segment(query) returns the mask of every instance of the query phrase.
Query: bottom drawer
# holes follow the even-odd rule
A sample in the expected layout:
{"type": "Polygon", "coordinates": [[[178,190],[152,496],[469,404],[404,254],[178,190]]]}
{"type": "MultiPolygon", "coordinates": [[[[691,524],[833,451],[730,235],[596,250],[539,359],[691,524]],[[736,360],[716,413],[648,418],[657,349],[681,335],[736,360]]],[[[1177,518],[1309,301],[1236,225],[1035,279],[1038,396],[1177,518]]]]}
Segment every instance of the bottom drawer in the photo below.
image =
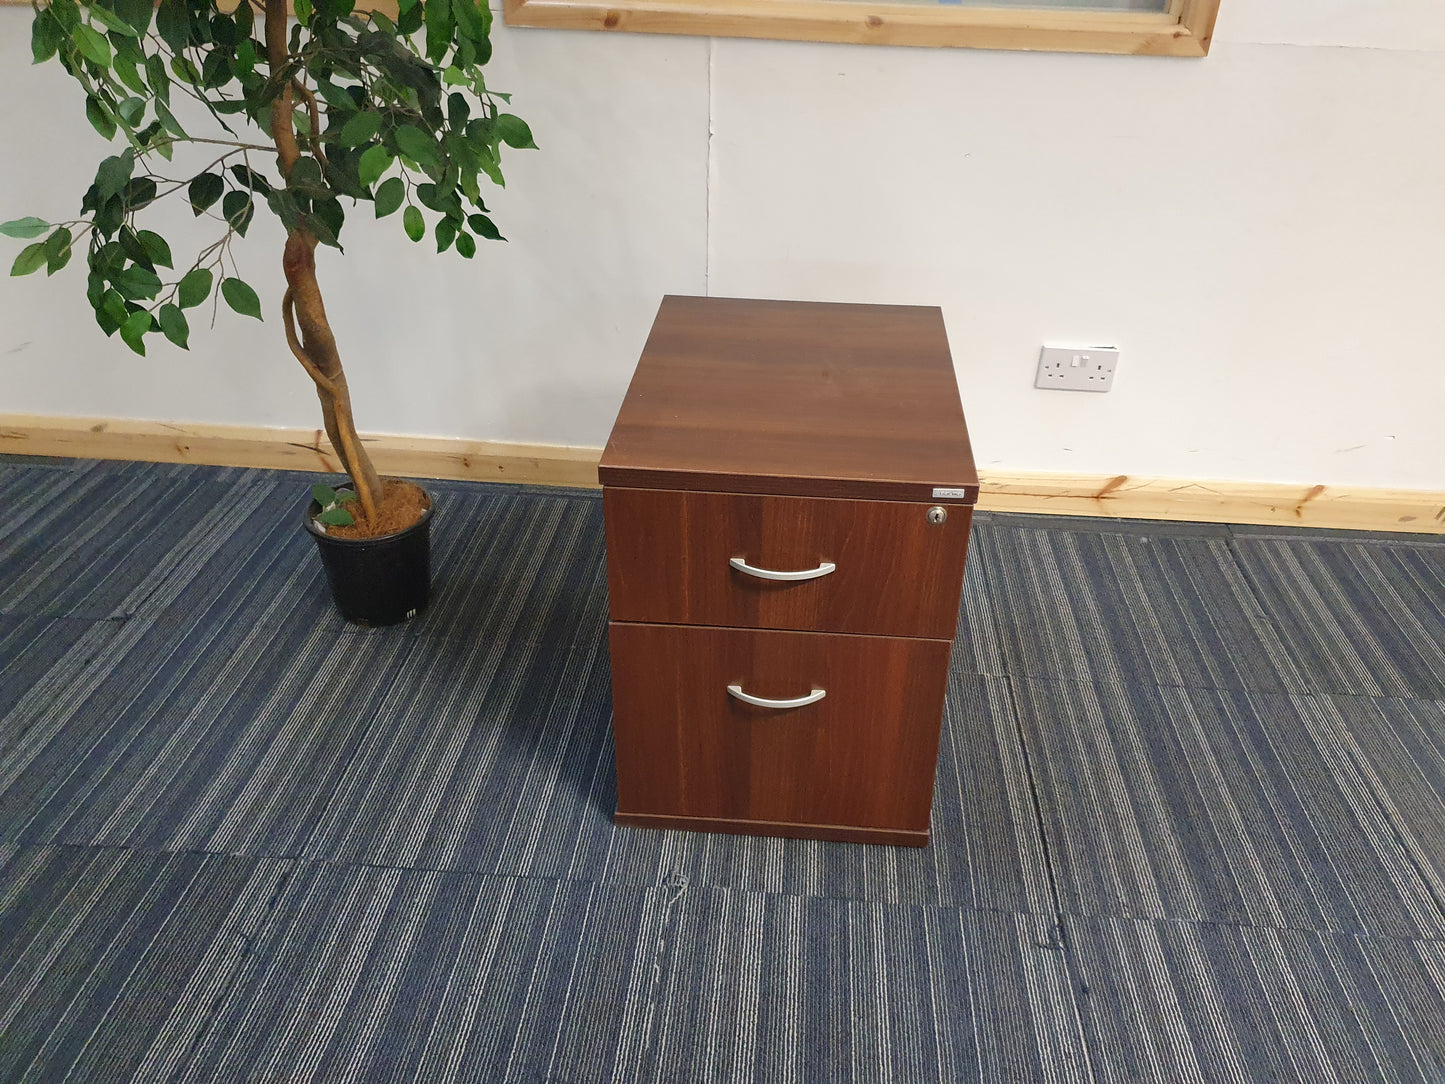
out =
{"type": "Polygon", "coordinates": [[[613,623],[610,628],[618,786],[618,820],[627,823],[888,842],[926,843],[950,648],[949,641],[668,625],[613,623]],[[826,694],[803,706],[780,708],[750,704],[729,693],[729,686],[755,698],[778,701],[826,694]]]}

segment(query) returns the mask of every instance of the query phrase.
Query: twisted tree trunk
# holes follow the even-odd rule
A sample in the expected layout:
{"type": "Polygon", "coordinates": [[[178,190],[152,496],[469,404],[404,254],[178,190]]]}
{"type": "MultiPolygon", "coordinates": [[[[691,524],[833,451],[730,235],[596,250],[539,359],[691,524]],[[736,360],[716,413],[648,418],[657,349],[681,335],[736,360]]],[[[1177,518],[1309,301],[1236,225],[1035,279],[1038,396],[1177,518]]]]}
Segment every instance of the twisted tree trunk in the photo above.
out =
{"type": "MultiPolygon", "coordinates": [[[[335,451],[354,484],[365,515],[373,523],[382,498],[382,483],[355,428],[347,382],[325,310],[316,274],[314,254],[318,239],[303,226],[289,233],[282,262],[288,286],[283,302],[283,315],[289,347],[315,383],[322,408],[325,429],[335,451]]],[[[313,97],[294,80],[271,105],[272,132],[283,176],[288,179],[300,155],[293,118],[294,91],[302,93],[311,109],[313,136],[318,135],[319,118],[313,97]]],[[[270,69],[274,73],[284,70],[290,56],[287,40],[288,0],[265,0],[265,34],[270,69]]]]}

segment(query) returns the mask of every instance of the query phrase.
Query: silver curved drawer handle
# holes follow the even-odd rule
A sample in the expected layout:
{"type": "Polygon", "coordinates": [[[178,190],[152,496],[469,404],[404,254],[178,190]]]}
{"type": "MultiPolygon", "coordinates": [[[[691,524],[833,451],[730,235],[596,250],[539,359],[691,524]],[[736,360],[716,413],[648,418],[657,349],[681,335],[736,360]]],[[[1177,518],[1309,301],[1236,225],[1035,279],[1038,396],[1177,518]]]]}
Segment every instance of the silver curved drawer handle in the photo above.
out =
{"type": "Polygon", "coordinates": [[[797,571],[778,571],[759,568],[749,565],[743,557],[732,557],[729,562],[730,566],[739,571],[758,578],[779,581],[801,581],[815,579],[830,574],[836,570],[836,563],[823,561],[816,569],[797,571]]]}
{"type": "Polygon", "coordinates": [[[727,690],[730,695],[739,700],[755,706],[776,709],[788,709],[801,707],[815,703],[823,699],[826,695],[826,690],[816,688],[808,695],[800,698],[780,700],[768,699],[754,696],[743,691],[741,685],[728,685],[727,690]]]}

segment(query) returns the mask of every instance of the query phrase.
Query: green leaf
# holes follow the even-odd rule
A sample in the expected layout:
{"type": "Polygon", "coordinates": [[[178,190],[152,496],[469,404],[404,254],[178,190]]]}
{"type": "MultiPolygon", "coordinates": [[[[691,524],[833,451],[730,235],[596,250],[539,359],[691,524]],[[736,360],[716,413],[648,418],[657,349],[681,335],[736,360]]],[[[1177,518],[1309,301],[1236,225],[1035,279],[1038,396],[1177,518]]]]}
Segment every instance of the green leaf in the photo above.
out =
{"type": "Polygon", "coordinates": [[[399,4],[399,16],[397,23],[398,33],[408,38],[423,26],[424,10],[418,0],[412,0],[411,5],[399,4]]]}
{"type": "Polygon", "coordinates": [[[454,92],[448,95],[448,122],[454,130],[462,130],[470,117],[470,106],[465,96],[458,92],[454,92]]]}
{"type": "Polygon", "coordinates": [[[168,268],[174,268],[171,250],[165,239],[155,232],[147,230],[139,230],[137,237],[143,249],[153,265],[168,268]]]}
{"type": "Polygon", "coordinates": [[[237,278],[225,278],[221,284],[221,293],[228,305],[239,314],[253,317],[259,320],[263,319],[259,297],[247,283],[237,278]]]}
{"type": "Polygon", "coordinates": [[[238,182],[264,197],[270,192],[272,187],[269,181],[261,174],[244,165],[232,165],[231,172],[238,182]]]}
{"type": "Polygon", "coordinates": [[[115,11],[135,32],[138,36],[143,35],[149,30],[154,12],[154,3],[150,0],[113,0],[112,5],[115,11]]]}
{"type": "Polygon", "coordinates": [[[200,216],[220,199],[225,189],[224,179],[220,176],[209,172],[200,174],[191,181],[188,190],[188,196],[195,215],[200,216]]]}
{"type": "Polygon", "coordinates": [[[343,526],[353,525],[355,521],[351,513],[344,508],[336,507],[331,507],[319,514],[316,518],[318,522],[328,525],[343,526]]]}
{"type": "Polygon", "coordinates": [[[358,104],[347,88],[341,87],[327,79],[317,78],[317,89],[323,99],[332,109],[347,113],[357,112],[358,104]]]}
{"type": "Polygon", "coordinates": [[[452,219],[444,218],[437,222],[434,233],[437,243],[438,254],[447,250],[456,239],[458,231],[456,223],[452,219]]]}
{"type": "MultiPolygon", "coordinates": [[[[223,13],[219,13],[213,16],[210,21],[210,29],[212,42],[219,48],[228,51],[234,50],[240,37],[236,22],[232,17],[223,13]]],[[[245,8],[249,13],[249,3],[238,5],[238,9],[245,8]]]]}
{"type": "Polygon", "coordinates": [[[50,229],[50,224],[41,219],[32,216],[6,222],[0,225],[0,234],[17,239],[29,239],[37,237],[46,232],[50,229]]]}
{"type": "Polygon", "coordinates": [[[337,492],[331,487],[321,484],[315,484],[312,488],[312,497],[323,510],[337,502],[337,492]]]}
{"type": "Polygon", "coordinates": [[[71,31],[71,39],[85,58],[104,68],[109,68],[112,58],[112,51],[108,40],[100,33],[88,25],[80,24],[71,31]]]}
{"type": "Polygon", "coordinates": [[[193,308],[203,303],[210,294],[213,282],[213,275],[210,270],[203,268],[196,268],[187,273],[179,283],[177,300],[181,308],[193,308]]]}
{"type": "Polygon", "coordinates": [[[432,0],[425,5],[424,15],[426,30],[426,56],[434,63],[439,63],[444,58],[451,43],[454,25],[452,9],[449,0],[432,0]]]}
{"type": "Polygon", "coordinates": [[[189,325],[184,313],[175,304],[165,304],[158,313],[160,328],[167,339],[177,346],[183,349],[188,349],[189,325]]]}
{"type": "Polygon", "coordinates": [[[355,501],[359,499],[358,494],[353,490],[340,490],[336,492],[336,502],[340,504],[344,504],[355,501]]]}
{"type": "Polygon", "coordinates": [[[70,230],[64,227],[60,227],[45,241],[45,247],[47,266],[47,274],[52,275],[63,268],[70,261],[72,254],[72,235],[70,230]]]}
{"type": "Polygon", "coordinates": [[[156,15],[156,30],[174,54],[180,54],[187,48],[190,38],[190,19],[186,0],[162,0],[156,15]]]}
{"type": "Polygon", "coordinates": [[[146,77],[154,94],[165,104],[169,104],[169,94],[171,82],[163,57],[157,53],[147,58],[146,65],[146,77]]]}
{"type": "Polygon", "coordinates": [[[163,285],[156,273],[140,265],[130,265],[112,277],[113,284],[130,301],[153,299],[158,295],[163,285]]]}
{"type": "Polygon", "coordinates": [[[117,329],[130,314],[125,299],[119,291],[112,288],[106,291],[102,299],[102,306],[106,312],[110,314],[117,329]]]}
{"type": "Polygon", "coordinates": [[[131,180],[121,195],[123,202],[130,211],[140,210],[147,206],[155,200],[157,193],[157,185],[153,178],[145,177],[139,177],[131,180]]]}
{"type": "Polygon", "coordinates": [[[274,189],[266,197],[268,205],[281,221],[284,227],[288,233],[296,228],[300,221],[300,210],[296,199],[289,191],[274,189]]]}
{"type": "Polygon", "coordinates": [[[326,232],[317,234],[323,240],[340,248],[336,241],[343,229],[345,218],[345,211],[338,199],[313,200],[312,215],[313,224],[318,221],[326,226],[326,232]]]}
{"type": "Polygon", "coordinates": [[[404,229],[412,241],[419,242],[425,235],[425,220],[420,210],[414,206],[407,206],[403,217],[404,229]]]}
{"type": "Polygon", "coordinates": [[[107,108],[95,96],[89,95],[86,102],[86,114],[89,121],[99,134],[107,141],[111,140],[115,135],[117,128],[116,120],[107,108]]]}
{"type": "Polygon", "coordinates": [[[106,158],[98,168],[95,181],[99,199],[103,201],[124,191],[133,174],[135,160],[133,150],[127,149],[123,154],[106,158]]]}
{"type": "Polygon", "coordinates": [[[67,33],[53,13],[48,10],[38,11],[32,24],[32,52],[34,63],[41,63],[55,56],[60,46],[68,37],[67,33]]]}
{"type": "Polygon", "coordinates": [[[416,127],[409,125],[397,128],[395,134],[396,143],[401,152],[425,167],[428,163],[440,165],[440,156],[436,144],[431,135],[416,127]]]}
{"type": "Polygon", "coordinates": [[[331,141],[344,146],[358,146],[368,142],[378,134],[382,125],[381,113],[369,111],[357,113],[350,117],[335,135],[330,137],[331,141]]]}
{"type": "Polygon", "coordinates": [[[193,61],[187,57],[179,56],[171,58],[171,71],[177,78],[186,83],[198,87],[203,81],[202,74],[193,61]]]}
{"type": "Polygon", "coordinates": [[[16,277],[28,275],[47,265],[47,259],[45,243],[36,243],[25,247],[12,265],[11,276],[16,277]]]}
{"type": "MultiPolygon", "coordinates": [[[[258,59],[251,39],[247,37],[242,39],[236,49],[236,58],[234,66],[235,74],[243,80],[253,72],[258,59]]],[[[249,10],[249,5],[243,5],[236,10],[249,10]]]]}
{"type": "Polygon", "coordinates": [[[311,0],[294,0],[294,9],[297,20],[303,26],[309,25],[314,9],[311,0]]]}
{"type": "Polygon", "coordinates": [[[471,259],[475,256],[476,250],[476,240],[469,234],[464,232],[460,232],[455,241],[457,252],[467,259],[471,259]]]}
{"type": "Polygon", "coordinates": [[[297,159],[287,179],[287,188],[301,192],[304,195],[319,195],[324,197],[330,193],[325,184],[320,164],[315,158],[304,156],[297,159]]]}
{"type": "Polygon", "coordinates": [[[375,196],[375,210],[377,218],[382,218],[395,212],[403,204],[405,197],[405,189],[403,181],[398,177],[393,177],[382,183],[377,189],[375,196]]]}
{"type": "Polygon", "coordinates": [[[138,94],[144,95],[149,93],[148,89],[138,70],[137,63],[133,58],[117,53],[114,63],[114,70],[125,85],[138,94]]]}
{"type": "Polygon", "coordinates": [[[222,86],[231,79],[233,70],[229,57],[217,48],[207,55],[203,65],[201,81],[204,87],[213,89],[222,86]]]}
{"type": "Polygon", "coordinates": [[[123,341],[135,352],[143,356],[146,352],[144,342],[144,335],[152,328],[152,319],[150,313],[142,309],[129,315],[119,329],[123,341]]]}
{"type": "Polygon", "coordinates": [[[138,97],[130,97],[119,106],[118,112],[122,120],[133,129],[140,127],[144,119],[146,108],[146,102],[138,97]]]}
{"type": "Polygon", "coordinates": [[[537,149],[529,126],[520,118],[507,113],[497,115],[494,122],[497,133],[506,144],[516,149],[537,149]]]}
{"type": "Polygon", "coordinates": [[[362,187],[369,188],[389,169],[394,160],[390,151],[382,145],[378,144],[371,147],[360,156],[358,180],[362,187]]]}
{"type": "Polygon", "coordinates": [[[231,191],[225,195],[222,205],[223,214],[228,224],[244,237],[255,213],[255,206],[250,193],[243,191],[231,191]]]}
{"type": "Polygon", "coordinates": [[[452,14],[458,29],[465,37],[475,41],[485,39],[487,35],[487,26],[472,0],[451,0],[452,14]]]}
{"type": "Polygon", "coordinates": [[[468,224],[474,233],[488,240],[505,240],[492,220],[481,214],[474,214],[468,217],[468,224]]]}
{"type": "Polygon", "coordinates": [[[124,36],[134,38],[138,36],[136,30],[114,13],[98,3],[92,3],[87,6],[87,11],[91,19],[99,23],[108,30],[124,36]]]}
{"type": "Polygon", "coordinates": [[[159,100],[155,100],[154,105],[157,117],[163,125],[166,131],[179,139],[187,139],[188,135],[168,108],[159,100]]]}

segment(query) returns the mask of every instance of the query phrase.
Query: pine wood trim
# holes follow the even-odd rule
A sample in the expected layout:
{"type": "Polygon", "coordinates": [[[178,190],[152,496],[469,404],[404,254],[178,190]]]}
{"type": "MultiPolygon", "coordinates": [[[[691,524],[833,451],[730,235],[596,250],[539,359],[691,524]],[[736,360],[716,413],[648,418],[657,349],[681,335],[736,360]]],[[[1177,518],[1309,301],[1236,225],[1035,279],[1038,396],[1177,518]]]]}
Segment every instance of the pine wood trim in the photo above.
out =
{"type": "Polygon", "coordinates": [[[1108,517],[1445,534],[1445,492],[1380,489],[1375,488],[1136,477],[1033,474],[981,471],[980,510],[1108,517]]]}
{"type": "MultiPolygon", "coordinates": [[[[978,508],[991,511],[1445,534],[1445,492],[1098,475],[1019,473],[983,470],[978,508]]],[[[108,419],[0,415],[0,453],[173,462],[331,472],[338,467],[320,431],[108,419]]],[[[375,435],[363,437],[382,473],[412,477],[595,487],[602,448],[512,444],[455,439],[375,435]]]]}
{"type": "Polygon", "coordinates": [[[939,46],[1200,57],[1207,54],[1219,0],[1175,0],[1168,13],[1130,13],[980,8],[947,4],[864,3],[853,0],[540,0],[504,0],[504,19],[511,26],[562,28],[920,46],[939,46]]]}
{"type": "MultiPolygon", "coordinates": [[[[110,419],[0,415],[0,453],[184,463],[313,471],[337,472],[340,465],[322,431],[110,419]]],[[[456,439],[363,434],[363,440],[381,474],[411,477],[595,487],[600,449],[484,442],[456,439]]]]}

